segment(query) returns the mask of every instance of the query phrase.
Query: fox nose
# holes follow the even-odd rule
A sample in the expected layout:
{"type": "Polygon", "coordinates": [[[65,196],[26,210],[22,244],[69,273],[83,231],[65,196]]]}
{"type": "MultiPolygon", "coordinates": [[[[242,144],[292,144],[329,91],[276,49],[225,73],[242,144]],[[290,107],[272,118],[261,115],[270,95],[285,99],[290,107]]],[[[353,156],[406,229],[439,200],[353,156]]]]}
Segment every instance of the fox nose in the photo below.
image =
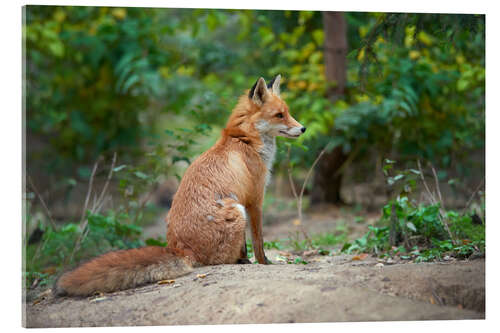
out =
{"type": "Polygon", "coordinates": [[[302,127],[301,130],[302,134],[303,133],[306,131],[306,127],[302,127]]]}

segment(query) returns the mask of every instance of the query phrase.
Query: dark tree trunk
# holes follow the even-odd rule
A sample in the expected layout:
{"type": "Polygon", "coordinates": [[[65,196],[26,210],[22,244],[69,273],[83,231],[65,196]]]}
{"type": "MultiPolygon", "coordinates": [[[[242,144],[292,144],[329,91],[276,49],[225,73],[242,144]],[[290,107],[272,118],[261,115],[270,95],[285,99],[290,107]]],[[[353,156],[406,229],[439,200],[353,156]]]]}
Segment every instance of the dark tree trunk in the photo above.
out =
{"type": "Polygon", "coordinates": [[[336,175],[337,170],[341,167],[348,157],[342,152],[342,147],[337,147],[329,153],[325,153],[322,158],[318,163],[315,169],[314,180],[314,186],[311,195],[311,203],[314,205],[322,203],[343,204],[343,201],[340,195],[340,192],[342,180],[342,173],[336,175]]]}
{"type": "MultiPolygon", "coordinates": [[[[344,95],[346,86],[347,54],[347,28],[345,18],[343,13],[335,12],[323,12],[323,16],[325,39],[325,49],[324,54],[326,79],[331,85],[327,91],[329,99],[333,102],[344,95]]],[[[342,173],[336,173],[347,159],[347,155],[342,151],[342,147],[340,146],[335,148],[330,152],[324,154],[323,158],[319,161],[315,170],[311,200],[312,205],[323,203],[343,204],[340,194],[342,179],[342,173]]]]}
{"type": "Polygon", "coordinates": [[[328,91],[329,98],[334,101],[338,98],[344,95],[346,83],[347,61],[346,57],[348,48],[347,41],[347,28],[345,18],[343,13],[335,12],[323,12],[323,17],[325,41],[325,50],[324,55],[326,80],[332,85],[328,91]]]}

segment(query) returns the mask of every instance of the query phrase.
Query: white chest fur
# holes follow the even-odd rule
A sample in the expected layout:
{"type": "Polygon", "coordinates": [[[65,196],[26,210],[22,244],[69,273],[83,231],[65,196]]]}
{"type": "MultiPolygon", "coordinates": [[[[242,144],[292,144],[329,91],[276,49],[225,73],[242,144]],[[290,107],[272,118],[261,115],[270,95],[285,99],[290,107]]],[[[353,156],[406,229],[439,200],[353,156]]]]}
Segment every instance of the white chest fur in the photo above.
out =
{"type": "Polygon", "coordinates": [[[266,135],[262,135],[261,137],[263,144],[259,150],[259,153],[263,161],[267,167],[266,178],[266,183],[265,181],[266,188],[269,183],[271,175],[272,167],[274,162],[276,150],[276,144],[275,137],[270,136],[266,135]]]}

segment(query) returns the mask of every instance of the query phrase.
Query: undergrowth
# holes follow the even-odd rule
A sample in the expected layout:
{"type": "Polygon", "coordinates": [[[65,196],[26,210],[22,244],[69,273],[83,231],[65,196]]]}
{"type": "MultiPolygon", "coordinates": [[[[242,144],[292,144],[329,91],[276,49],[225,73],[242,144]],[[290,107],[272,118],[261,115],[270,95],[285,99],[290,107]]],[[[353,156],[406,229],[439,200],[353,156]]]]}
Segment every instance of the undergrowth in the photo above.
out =
{"type": "MultiPolygon", "coordinates": [[[[352,241],[347,241],[348,232],[342,222],[334,232],[311,236],[302,229],[303,238],[298,231],[287,240],[288,247],[296,251],[317,250],[319,254],[327,254],[332,255],[330,248],[343,244],[339,252],[350,254],[355,253],[371,253],[382,258],[399,256],[402,260],[412,260],[416,262],[421,262],[453,258],[464,259],[469,258],[473,255],[481,257],[485,255],[485,193],[478,190],[484,182],[473,192],[465,207],[460,211],[444,208],[438,177],[434,167],[430,165],[435,185],[431,186],[427,183],[419,160],[417,164],[419,169],[394,170],[395,161],[386,160],[383,170],[386,177],[388,189],[396,197],[383,206],[381,218],[373,225],[368,225],[368,231],[361,237],[352,241]],[[420,181],[428,201],[417,202],[413,194],[420,181]]],[[[353,223],[365,223],[364,218],[356,216],[353,223]]],[[[279,242],[273,242],[272,248],[282,249],[283,245],[279,242]]],[[[457,180],[451,179],[450,185],[457,180]]]]}
{"type": "Polygon", "coordinates": [[[68,223],[57,230],[50,226],[40,226],[43,234],[39,242],[26,246],[26,266],[25,275],[27,287],[38,285],[43,286],[50,284],[55,277],[62,269],[71,267],[80,262],[107,252],[116,250],[136,248],[148,245],[166,246],[166,244],[162,238],[141,240],[142,227],[128,223],[129,217],[124,213],[117,214],[111,210],[105,214],[91,214],[87,215],[88,224],[83,232],[79,223],[68,223]],[[82,238],[79,248],[75,250],[75,245],[82,234],[86,236],[82,238]]]}
{"type": "Polygon", "coordinates": [[[398,255],[403,259],[412,259],[418,262],[436,260],[441,260],[446,256],[452,256],[458,258],[467,258],[475,253],[481,255],[485,252],[485,225],[481,223],[473,223],[472,215],[462,214],[452,210],[446,211],[444,215],[441,215],[439,204],[428,204],[430,205],[412,203],[407,197],[399,197],[383,207],[383,215],[376,226],[368,226],[368,230],[364,236],[351,242],[346,242],[341,249],[343,253],[372,253],[378,256],[383,257],[398,255]],[[450,234],[446,230],[444,220],[449,224],[450,234]],[[393,208],[396,213],[392,215],[393,208]]]}
{"type": "Polygon", "coordinates": [[[395,176],[390,175],[394,161],[387,160],[384,168],[387,178],[388,186],[392,186],[393,192],[398,193],[395,199],[389,201],[382,209],[382,216],[376,225],[368,226],[368,230],[364,236],[351,242],[346,242],[343,246],[341,251],[345,253],[372,253],[381,257],[389,257],[397,255],[401,258],[419,262],[437,260],[442,260],[448,256],[461,259],[468,258],[472,255],[485,256],[485,216],[484,193],[479,194],[479,202],[473,209],[469,205],[477,192],[473,193],[465,208],[461,211],[448,210],[443,207],[442,198],[437,174],[431,164],[432,173],[435,178],[434,190],[431,192],[431,186],[426,182],[424,173],[418,161],[418,170],[410,169],[397,172],[395,176]],[[418,202],[410,198],[419,178],[424,188],[427,198],[427,203],[418,202]]]}

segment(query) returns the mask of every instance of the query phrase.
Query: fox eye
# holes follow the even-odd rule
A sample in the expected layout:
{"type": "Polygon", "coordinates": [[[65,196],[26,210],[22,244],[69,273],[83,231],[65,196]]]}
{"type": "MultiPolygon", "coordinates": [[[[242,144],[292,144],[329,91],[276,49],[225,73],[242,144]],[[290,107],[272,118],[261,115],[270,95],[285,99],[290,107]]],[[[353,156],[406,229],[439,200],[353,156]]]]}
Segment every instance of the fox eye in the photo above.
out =
{"type": "Polygon", "coordinates": [[[285,117],[283,115],[283,113],[279,113],[275,115],[277,116],[275,117],[281,118],[285,117]]]}

